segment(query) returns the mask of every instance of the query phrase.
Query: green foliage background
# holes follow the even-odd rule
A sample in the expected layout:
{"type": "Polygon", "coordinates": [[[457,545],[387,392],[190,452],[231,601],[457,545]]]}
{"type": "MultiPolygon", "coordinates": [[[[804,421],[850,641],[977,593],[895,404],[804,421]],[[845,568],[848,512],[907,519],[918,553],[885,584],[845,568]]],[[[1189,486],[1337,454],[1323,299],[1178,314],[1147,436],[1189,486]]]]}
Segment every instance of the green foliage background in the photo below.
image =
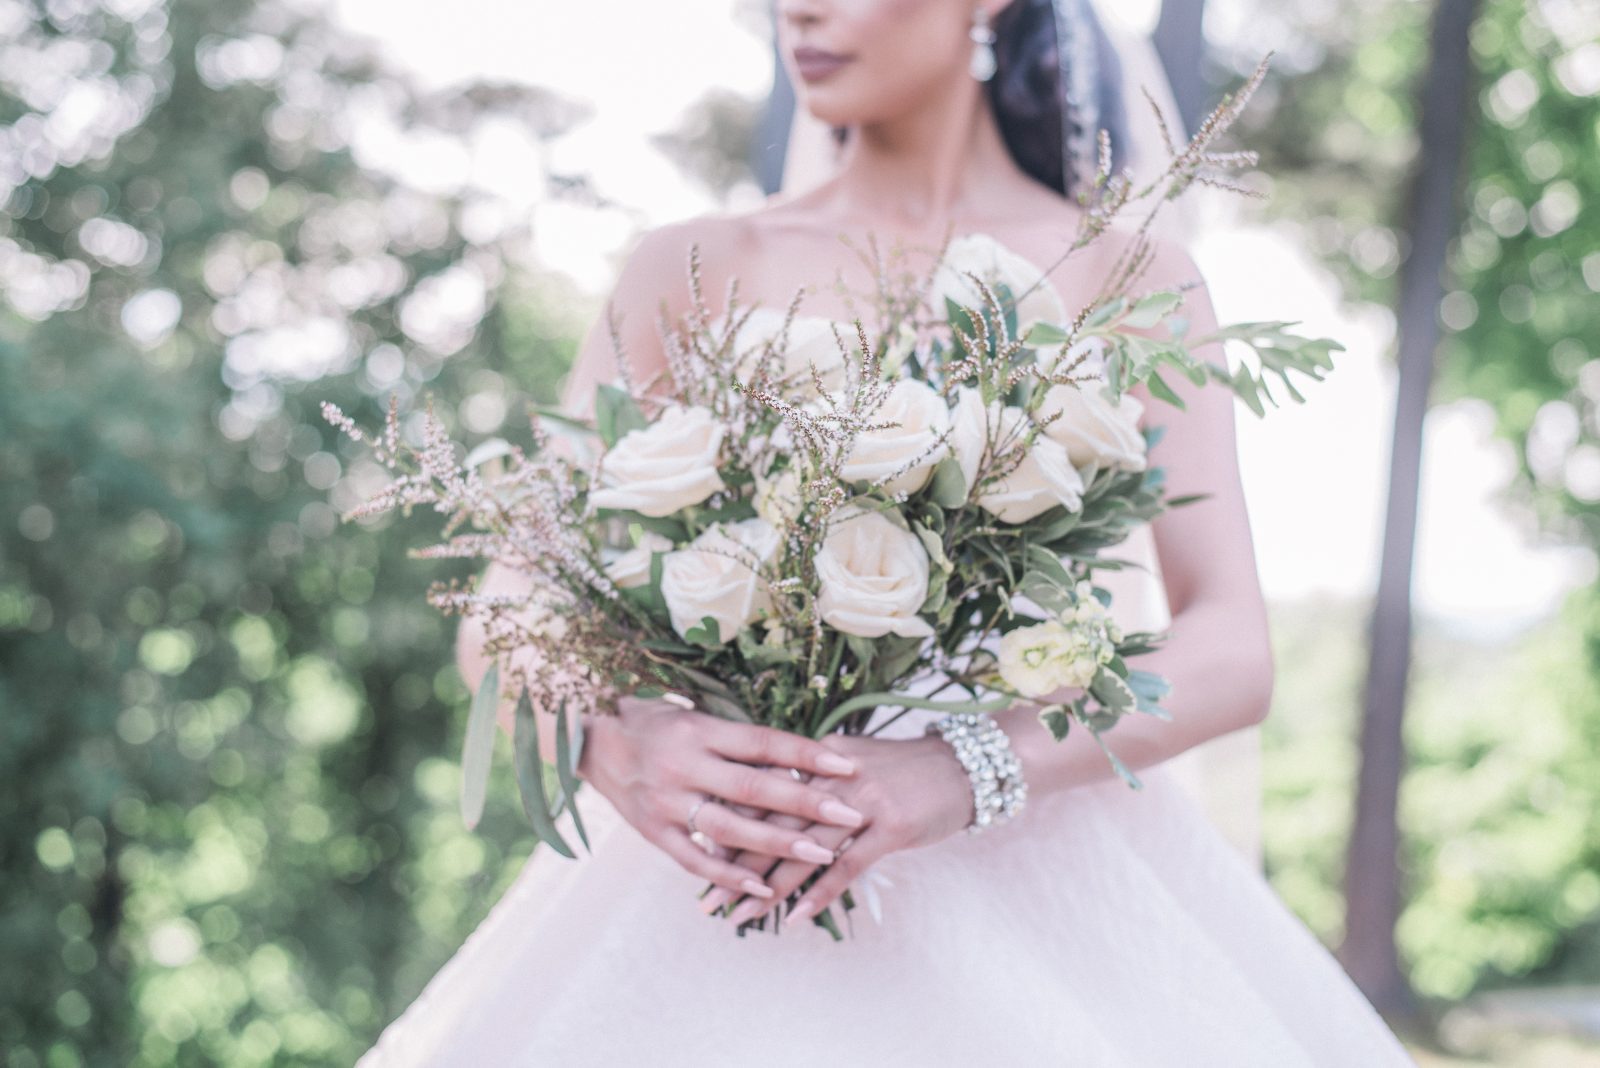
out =
{"type": "MultiPolygon", "coordinates": [[[[486,117],[510,118],[546,139],[582,120],[581,110],[541,90],[490,85],[442,96],[422,94],[318,19],[277,3],[221,0],[71,4],[8,0],[10,61],[0,75],[0,509],[0,901],[0,1054],[6,1065],[348,1064],[449,955],[514,873],[530,844],[503,776],[478,834],[460,829],[454,758],[466,705],[451,659],[452,627],[421,602],[425,584],[449,571],[404,556],[428,531],[338,525],[335,487],[371,478],[315,411],[332,398],[370,426],[389,393],[414,404],[425,394],[474,434],[509,420],[507,396],[549,400],[595,307],[515,254],[528,235],[468,227],[473,194],[425,195],[363,165],[350,145],[353,109],[377,106],[398,122],[460,138],[486,117]],[[72,82],[94,83],[118,103],[80,127],[54,120],[72,82]],[[483,299],[457,330],[434,329],[438,290],[464,282],[483,299]]],[[[1597,979],[1600,880],[1593,783],[1600,782],[1600,600],[1583,590],[1559,618],[1494,654],[1424,626],[1403,807],[1412,895],[1400,935],[1418,989],[1438,999],[1523,980],[1597,979]]],[[[1561,6],[1488,0],[1474,39],[1482,92],[1441,374],[1449,396],[1483,396],[1526,469],[1517,491],[1557,533],[1595,543],[1595,502],[1575,450],[1596,448],[1597,361],[1580,328],[1600,286],[1593,236],[1568,210],[1600,199],[1595,100],[1564,88],[1558,65],[1573,46],[1545,18],[1561,6]]],[[[1405,241],[1398,196],[1410,158],[1410,95],[1425,39],[1427,4],[1360,0],[1324,22],[1320,6],[1273,5],[1279,30],[1312,42],[1251,113],[1279,212],[1342,274],[1353,300],[1386,301],[1405,241]]],[[[1336,938],[1360,651],[1360,606],[1278,611],[1282,688],[1269,723],[1268,859],[1276,887],[1323,937],[1336,938]]],[[[587,195],[581,176],[555,176],[548,195],[587,195]]]]}

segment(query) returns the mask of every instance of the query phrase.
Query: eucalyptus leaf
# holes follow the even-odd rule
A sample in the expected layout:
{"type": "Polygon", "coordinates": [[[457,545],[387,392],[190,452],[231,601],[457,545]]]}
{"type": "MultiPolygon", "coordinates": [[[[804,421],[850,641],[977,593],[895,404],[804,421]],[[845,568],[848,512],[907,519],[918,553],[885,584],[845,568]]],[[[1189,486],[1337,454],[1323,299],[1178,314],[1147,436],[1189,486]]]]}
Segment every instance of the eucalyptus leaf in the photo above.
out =
{"type": "Polygon", "coordinates": [[[464,823],[469,830],[475,828],[483,814],[495,739],[496,718],[499,702],[500,673],[498,659],[490,663],[471,703],[464,741],[461,768],[460,812],[464,823]]]}
{"type": "Polygon", "coordinates": [[[574,827],[586,850],[593,853],[576,802],[576,797],[579,787],[576,771],[578,756],[569,737],[569,724],[566,702],[562,701],[558,709],[556,727],[556,771],[563,802],[570,812],[574,827]]]}
{"type": "Polygon", "coordinates": [[[535,714],[525,691],[518,703],[514,719],[513,739],[514,761],[519,789],[524,810],[538,838],[564,856],[575,859],[575,854],[556,829],[546,790],[544,762],[539,749],[538,728],[535,714]]]}

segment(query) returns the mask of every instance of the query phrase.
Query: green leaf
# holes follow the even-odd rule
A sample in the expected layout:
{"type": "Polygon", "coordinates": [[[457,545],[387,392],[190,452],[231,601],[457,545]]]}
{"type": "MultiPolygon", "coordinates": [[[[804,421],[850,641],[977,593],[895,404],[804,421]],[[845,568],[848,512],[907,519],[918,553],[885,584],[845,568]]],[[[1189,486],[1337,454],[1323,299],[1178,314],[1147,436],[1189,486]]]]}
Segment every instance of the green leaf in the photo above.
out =
{"type": "Polygon", "coordinates": [[[1083,326],[1090,329],[1104,326],[1121,313],[1126,304],[1123,297],[1116,297],[1098,306],[1084,321],[1083,326]]]}
{"type": "Polygon", "coordinates": [[[710,649],[720,648],[724,641],[720,634],[720,627],[716,619],[708,615],[682,635],[687,642],[710,649]]]}
{"type": "Polygon", "coordinates": [[[1166,721],[1172,721],[1172,714],[1158,703],[1171,691],[1170,681],[1158,674],[1142,670],[1135,669],[1128,671],[1126,683],[1135,696],[1136,707],[1140,711],[1166,721]]]}
{"type": "Polygon", "coordinates": [[[755,517],[757,513],[752,501],[740,498],[731,500],[717,508],[700,511],[696,517],[696,522],[702,526],[708,526],[714,523],[730,523],[755,517]]]}
{"type": "Polygon", "coordinates": [[[524,810],[538,838],[566,857],[575,859],[575,854],[556,829],[546,793],[544,761],[539,751],[537,721],[525,690],[518,702],[514,719],[513,741],[514,759],[519,789],[524,810]]]}
{"type": "Polygon", "coordinates": [[[476,828],[484,809],[495,738],[496,717],[500,696],[499,691],[500,679],[499,664],[496,660],[491,662],[471,703],[464,741],[461,768],[460,810],[463,821],[468,829],[476,828]]]}
{"type": "Polygon", "coordinates": [[[1038,545],[1029,545],[1026,552],[1029,571],[1038,573],[1045,578],[1057,584],[1066,590],[1072,590],[1076,582],[1056,554],[1038,545]]]}
{"type": "Polygon", "coordinates": [[[1176,291],[1164,290],[1146,296],[1138,301],[1123,319],[1123,324],[1136,329],[1148,329],[1158,324],[1182,304],[1182,295],[1176,291]]]}
{"type": "Polygon", "coordinates": [[[874,639],[852,634],[844,634],[844,640],[846,645],[855,656],[856,663],[860,671],[864,672],[870,669],[877,656],[879,639],[874,639]]]}
{"type": "Polygon", "coordinates": [[[1186,404],[1182,399],[1157,372],[1151,371],[1146,381],[1147,388],[1152,395],[1181,410],[1186,410],[1186,404]]]}
{"type": "Polygon", "coordinates": [[[1118,774],[1132,789],[1142,789],[1142,783],[1134,774],[1107,746],[1101,737],[1102,731],[1091,727],[1091,734],[1118,774]]]}
{"type": "Polygon", "coordinates": [[[1062,741],[1068,736],[1072,720],[1062,705],[1051,705],[1041,708],[1038,719],[1050,732],[1054,740],[1058,742],[1062,741]]]}
{"type": "Polygon", "coordinates": [[[629,432],[647,426],[647,422],[634,400],[627,392],[613,385],[602,384],[598,387],[595,401],[596,415],[596,428],[601,438],[608,447],[612,446],[629,432]]]}
{"type": "Polygon", "coordinates": [[[561,793],[561,801],[570,811],[575,829],[586,850],[593,852],[576,804],[576,797],[579,787],[576,771],[578,756],[572,745],[569,735],[566,701],[558,707],[556,729],[556,771],[561,793]]]}
{"type": "Polygon", "coordinates": [[[969,492],[964,474],[959,463],[954,456],[948,456],[935,467],[929,489],[931,499],[942,508],[951,509],[958,508],[966,502],[969,492]]]}
{"type": "Polygon", "coordinates": [[[879,641],[880,647],[877,671],[884,684],[893,685],[901,680],[906,673],[920,658],[925,639],[912,637],[887,636],[879,641]]]}
{"type": "Polygon", "coordinates": [[[1064,344],[1068,338],[1068,334],[1058,326],[1043,322],[1034,323],[1023,339],[1024,343],[1035,348],[1041,348],[1049,346],[1058,346],[1064,344]]]}
{"type": "Polygon", "coordinates": [[[1091,681],[1089,689],[1091,694],[1107,711],[1121,713],[1131,710],[1136,706],[1136,696],[1129,686],[1119,675],[1102,666],[1091,681]]]}
{"type": "Polygon", "coordinates": [[[945,300],[947,320],[954,330],[970,338],[974,337],[977,333],[975,321],[970,313],[964,308],[948,297],[945,300]]]}

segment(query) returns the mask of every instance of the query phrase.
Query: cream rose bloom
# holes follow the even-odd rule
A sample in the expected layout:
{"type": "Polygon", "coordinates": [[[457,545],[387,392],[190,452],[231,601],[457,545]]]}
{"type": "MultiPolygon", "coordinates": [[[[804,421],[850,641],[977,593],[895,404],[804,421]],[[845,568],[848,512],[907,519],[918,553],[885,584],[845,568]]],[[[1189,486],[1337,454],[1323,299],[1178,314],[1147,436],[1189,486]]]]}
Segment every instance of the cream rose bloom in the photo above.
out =
{"type": "Polygon", "coordinates": [[[654,553],[672,551],[673,543],[669,538],[646,530],[640,538],[638,545],[620,554],[605,565],[605,573],[617,588],[622,589],[641,587],[649,583],[654,553]]]}
{"type": "Polygon", "coordinates": [[[780,543],[779,535],[767,521],[757,518],[729,524],[714,524],[686,547],[669,553],[663,560],[661,588],[674,630],[682,637],[709,616],[717,622],[720,641],[726,643],[771,605],[767,588],[757,569],[772,560],[780,543]]]}
{"type": "Polygon", "coordinates": [[[1002,454],[1021,440],[1028,428],[1026,413],[1021,408],[991,404],[986,411],[977,389],[961,388],[952,414],[951,447],[963,474],[969,499],[1004,523],[1023,523],[1060,504],[1072,511],[1080,507],[1084,485],[1064,446],[1041,434],[1037,436],[1021,462],[1000,479],[978,490],[975,484],[987,445],[993,440],[1002,454]]]}
{"type": "MultiPolygon", "coordinates": [[[[837,325],[846,344],[854,346],[855,328],[848,324],[837,324],[828,318],[798,315],[790,322],[787,346],[782,354],[782,363],[774,370],[793,382],[797,392],[803,396],[816,393],[811,367],[815,366],[825,388],[830,391],[842,389],[846,383],[846,361],[832,330],[837,325]]],[[[776,341],[781,333],[786,312],[764,307],[757,307],[751,310],[735,336],[736,370],[751,374],[764,356],[766,341],[776,341]]]]}
{"type": "Polygon", "coordinates": [[[699,503],[725,487],[716,467],[727,429],[705,408],[673,406],[665,409],[653,424],[627,433],[601,458],[598,486],[588,498],[593,508],[631,510],[650,517],[663,517],[699,503]]]}
{"type": "Polygon", "coordinates": [[[937,391],[922,381],[902,378],[893,384],[885,401],[867,420],[875,424],[897,424],[859,434],[840,473],[844,481],[875,481],[888,478],[883,487],[887,493],[914,492],[926,485],[934,469],[949,451],[943,446],[934,447],[949,425],[949,410],[937,391]]]}
{"type": "Polygon", "coordinates": [[[1109,389],[1102,380],[1095,380],[1078,385],[1062,384],[1050,387],[1041,406],[1041,420],[1060,412],[1060,416],[1046,426],[1045,435],[1065,447],[1074,465],[1081,467],[1093,462],[1099,468],[1115,468],[1127,471],[1143,471],[1147,466],[1146,443],[1138,427],[1144,406],[1139,399],[1125,392],[1114,405],[1109,398],[1109,389]]]}
{"type": "Polygon", "coordinates": [[[930,568],[927,552],[916,536],[882,514],[848,505],[836,512],[814,561],[820,587],[816,608],[822,621],[842,633],[872,638],[892,633],[904,637],[926,637],[934,631],[917,613],[927,596],[930,568]]]}
{"type": "MultiPolygon", "coordinates": [[[[1018,298],[1042,276],[1043,270],[1024,257],[1007,248],[987,234],[975,233],[952,239],[935,273],[930,297],[935,315],[943,316],[946,297],[962,307],[984,308],[983,297],[964,272],[976,274],[990,287],[1003,283],[1018,298]]],[[[1047,278],[1017,304],[1018,336],[1025,335],[1031,326],[1041,321],[1061,326],[1065,319],[1061,298],[1047,278]]]]}

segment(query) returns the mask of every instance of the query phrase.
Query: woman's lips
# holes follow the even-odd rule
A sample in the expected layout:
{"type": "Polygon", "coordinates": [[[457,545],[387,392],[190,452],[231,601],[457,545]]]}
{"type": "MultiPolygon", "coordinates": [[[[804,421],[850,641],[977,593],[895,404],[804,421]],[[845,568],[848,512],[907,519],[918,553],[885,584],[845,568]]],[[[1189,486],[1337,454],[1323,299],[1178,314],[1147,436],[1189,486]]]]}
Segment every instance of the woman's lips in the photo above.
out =
{"type": "Polygon", "coordinates": [[[807,83],[818,81],[829,76],[850,62],[850,57],[841,55],[816,48],[803,46],[795,49],[793,55],[798,73],[807,83]]]}

